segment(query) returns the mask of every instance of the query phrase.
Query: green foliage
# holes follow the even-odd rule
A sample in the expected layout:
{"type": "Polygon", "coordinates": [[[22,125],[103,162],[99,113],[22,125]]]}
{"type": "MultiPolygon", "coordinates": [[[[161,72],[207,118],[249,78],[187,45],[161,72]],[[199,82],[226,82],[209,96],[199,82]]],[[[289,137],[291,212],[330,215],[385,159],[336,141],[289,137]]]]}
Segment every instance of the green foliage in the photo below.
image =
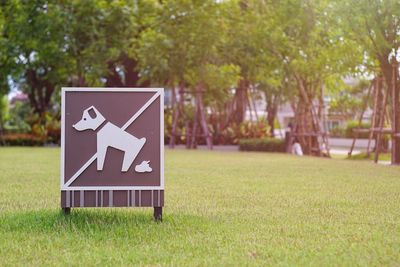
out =
{"type": "Polygon", "coordinates": [[[45,120],[44,126],[45,132],[46,143],[56,144],[60,145],[61,143],[61,122],[59,118],[53,114],[49,113],[46,113],[45,116],[44,120],[45,120]]]}
{"type": "MultiPolygon", "coordinates": [[[[169,139],[171,135],[172,129],[172,124],[173,116],[172,109],[168,108],[165,108],[164,111],[164,143],[167,144],[169,143],[169,139]]],[[[179,138],[178,139],[179,141],[179,138]]]]}
{"type": "Polygon", "coordinates": [[[258,138],[256,139],[242,139],[238,141],[240,151],[254,151],[273,152],[285,152],[286,150],[285,142],[283,139],[269,138],[258,138]]]}
{"type": "Polygon", "coordinates": [[[144,30],[140,37],[138,51],[139,64],[143,77],[147,77],[155,84],[168,85],[172,87],[178,86],[185,86],[189,90],[194,92],[200,84],[206,91],[207,101],[223,103],[230,88],[237,83],[239,67],[223,61],[218,50],[223,41],[224,31],[223,19],[219,14],[219,5],[213,1],[195,1],[173,0],[164,2],[158,10],[154,27],[144,30]]]}
{"type": "Polygon", "coordinates": [[[337,91],[341,91],[333,95],[329,104],[329,113],[338,114],[351,118],[355,118],[359,116],[364,110],[362,109],[373,108],[373,98],[371,92],[368,97],[368,90],[372,81],[361,80],[356,84],[351,86],[349,85],[345,85],[342,81],[342,85],[337,84],[337,91]]]}
{"type": "Polygon", "coordinates": [[[25,2],[11,0],[1,7],[4,14],[4,27],[2,33],[6,41],[5,62],[15,62],[12,71],[8,73],[14,80],[18,84],[29,92],[32,88],[23,87],[26,84],[32,86],[34,72],[37,79],[49,82],[53,84],[65,83],[66,79],[66,71],[70,65],[67,56],[63,50],[66,46],[64,34],[62,29],[64,24],[62,12],[62,6],[54,2],[43,1],[25,2]]]}
{"type": "Polygon", "coordinates": [[[246,121],[240,124],[239,126],[239,130],[240,136],[239,134],[238,138],[264,138],[269,136],[269,127],[266,123],[264,119],[261,118],[259,121],[255,122],[250,121],[246,121]]]}
{"type": "Polygon", "coordinates": [[[388,63],[388,56],[392,49],[397,49],[400,41],[400,37],[398,33],[400,30],[400,25],[397,20],[400,16],[400,2],[396,0],[377,1],[359,0],[352,0],[348,1],[337,1],[335,6],[338,11],[338,18],[341,22],[340,26],[344,31],[344,37],[355,41],[360,49],[365,52],[364,59],[364,64],[368,66],[367,71],[373,71],[380,67],[384,69],[388,63]]]}
{"type": "Polygon", "coordinates": [[[213,139],[215,144],[230,145],[234,144],[238,144],[239,140],[243,139],[258,138],[265,138],[270,136],[269,127],[265,121],[262,117],[259,121],[255,122],[249,121],[245,121],[239,125],[233,124],[229,126],[221,132],[219,134],[215,134],[213,139]]]}
{"type": "Polygon", "coordinates": [[[0,128],[2,128],[5,120],[7,120],[9,115],[9,109],[8,100],[7,96],[2,96],[4,97],[0,97],[0,128]]]}
{"type": "Polygon", "coordinates": [[[346,116],[353,118],[358,114],[360,113],[364,105],[363,101],[352,96],[348,94],[342,94],[336,98],[331,100],[329,104],[329,112],[331,113],[338,114],[346,116]]]}
{"type": "MultiPolygon", "coordinates": [[[[349,116],[357,114],[365,100],[365,86],[343,89],[343,77],[349,75],[357,76],[374,73],[380,68],[387,79],[391,74],[386,58],[393,49],[398,47],[400,27],[398,21],[400,7],[397,0],[381,1],[354,0],[346,1],[301,1],[297,0],[267,1],[252,0],[240,1],[189,0],[145,1],[109,0],[26,1],[10,0],[0,4],[0,98],[8,93],[10,84],[29,94],[31,108],[38,116],[39,125],[30,123],[35,134],[45,135],[49,132],[45,117],[59,101],[59,89],[63,86],[109,86],[108,82],[112,74],[122,81],[129,79],[147,81],[153,85],[185,90],[185,119],[179,118],[181,133],[187,132],[183,125],[187,120],[193,125],[194,116],[193,107],[199,91],[203,93],[201,100],[216,137],[226,132],[228,138],[237,141],[238,134],[244,126],[233,125],[233,121],[239,123],[244,119],[235,111],[246,109],[248,98],[266,97],[268,114],[272,114],[275,106],[286,101],[295,104],[301,101],[300,89],[304,89],[313,102],[327,93],[332,97],[331,112],[349,116]]],[[[21,131],[28,131],[20,122],[16,122],[21,131]]]]}
{"type": "MultiPolygon", "coordinates": [[[[358,121],[349,121],[346,126],[345,132],[345,136],[348,138],[353,138],[354,136],[353,128],[354,129],[370,129],[371,126],[370,123],[361,123],[361,125],[359,125],[358,121]]],[[[362,133],[358,135],[360,139],[361,138],[369,138],[369,133],[362,133]]]]}
{"type": "Polygon", "coordinates": [[[232,64],[219,66],[211,64],[206,64],[201,71],[201,77],[197,77],[197,73],[189,71],[186,76],[186,81],[194,87],[197,84],[202,84],[205,88],[205,103],[211,106],[223,106],[229,99],[229,91],[238,83],[240,76],[240,68],[237,66],[232,64]]]}
{"type": "Polygon", "coordinates": [[[24,1],[10,0],[0,6],[0,26],[1,33],[0,42],[1,54],[0,81],[8,85],[9,79],[21,90],[28,94],[33,111],[40,115],[52,108],[53,94],[63,86],[102,86],[109,71],[108,69],[110,61],[116,60],[123,52],[127,52],[131,45],[130,38],[136,34],[136,26],[133,15],[136,4],[126,1],[99,1],[95,0],[81,1],[49,1],[45,0],[35,1],[24,1]]]}
{"type": "Polygon", "coordinates": [[[12,133],[27,133],[31,131],[31,127],[29,123],[29,119],[31,115],[31,110],[32,112],[30,105],[28,104],[30,103],[17,101],[11,109],[10,107],[9,115],[6,121],[4,126],[6,131],[12,133]]]}
{"type": "Polygon", "coordinates": [[[72,83],[78,85],[99,86],[103,84],[102,79],[108,73],[107,64],[109,61],[114,60],[120,55],[121,51],[128,50],[130,43],[129,39],[136,34],[136,26],[133,14],[135,6],[125,1],[118,1],[91,0],[87,1],[66,1],[62,7],[62,12],[64,21],[64,38],[67,40],[65,44],[67,48],[66,54],[71,61],[71,65],[72,83]]]}
{"type": "MultiPolygon", "coordinates": [[[[330,129],[329,133],[330,137],[344,138],[347,137],[346,134],[346,128],[345,128],[338,126],[336,127],[332,127],[334,128],[330,129]]],[[[350,137],[353,138],[353,137],[354,136],[350,137]]]]}
{"type": "Polygon", "coordinates": [[[29,103],[17,101],[10,110],[9,115],[5,123],[4,128],[10,139],[10,145],[17,145],[20,143],[24,145],[30,145],[28,144],[39,145],[45,143],[60,144],[60,132],[61,124],[59,116],[54,113],[46,112],[40,115],[33,113],[29,103]],[[34,136],[33,140],[29,141],[31,136],[34,136]]]}
{"type": "Polygon", "coordinates": [[[9,93],[10,87],[8,83],[8,77],[15,67],[15,63],[10,59],[9,54],[9,50],[11,47],[11,45],[4,34],[5,22],[5,15],[2,9],[0,7],[0,99],[1,99],[6,95],[9,93]]]}

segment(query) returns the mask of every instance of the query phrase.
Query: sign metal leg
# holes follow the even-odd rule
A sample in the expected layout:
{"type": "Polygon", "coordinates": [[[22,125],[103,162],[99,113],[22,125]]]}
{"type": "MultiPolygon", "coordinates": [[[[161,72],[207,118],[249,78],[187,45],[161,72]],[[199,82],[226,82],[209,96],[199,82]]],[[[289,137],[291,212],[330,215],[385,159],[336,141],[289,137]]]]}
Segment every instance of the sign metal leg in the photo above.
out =
{"type": "Polygon", "coordinates": [[[65,215],[69,215],[71,211],[71,208],[67,207],[66,208],[62,208],[63,214],[65,215]]]}
{"type": "Polygon", "coordinates": [[[162,221],[162,207],[154,207],[154,220],[157,221],[162,221]]]}

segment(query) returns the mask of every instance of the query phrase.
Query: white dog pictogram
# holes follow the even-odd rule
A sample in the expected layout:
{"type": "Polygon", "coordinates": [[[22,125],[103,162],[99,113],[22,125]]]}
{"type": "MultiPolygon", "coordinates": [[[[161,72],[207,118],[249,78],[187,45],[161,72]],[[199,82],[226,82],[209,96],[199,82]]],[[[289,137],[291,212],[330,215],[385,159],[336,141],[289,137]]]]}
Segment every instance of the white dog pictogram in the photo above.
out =
{"type": "Polygon", "coordinates": [[[102,172],[108,147],[112,147],[120,150],[124,152],[123,162],[121,171],[126,173],[146,142],[145,136],[139,139],[118,127],[110,122],[104,123],[106,120],[98,110],[93,106],[92,106],[83,111],[82,119],[72,126],[78,131],[90,130],[97,131],[97,170],[102,172]],[[93,111],[95,116],[96,117],[92,117],[89,111],[93,111]]]}

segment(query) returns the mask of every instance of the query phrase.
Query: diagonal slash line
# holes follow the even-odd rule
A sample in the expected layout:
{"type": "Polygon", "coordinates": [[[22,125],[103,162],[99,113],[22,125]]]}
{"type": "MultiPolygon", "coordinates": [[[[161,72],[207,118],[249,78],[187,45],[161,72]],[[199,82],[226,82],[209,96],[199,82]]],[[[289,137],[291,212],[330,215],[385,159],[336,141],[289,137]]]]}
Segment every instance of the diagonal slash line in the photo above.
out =
{"type": "MultiPolygon", "coordinates": [[[[121,128],[122,130],[126,130],[146,109],[161,95],[158,91],[157,93],[152,96],[146,103],[146,104],[141,107],[121,128]]],[[[75,174],[64,184],[65,187],[69,187],[71,183],[72,183],[90,166],[97,158],[97,153],[95,153],[75,174]]]]}

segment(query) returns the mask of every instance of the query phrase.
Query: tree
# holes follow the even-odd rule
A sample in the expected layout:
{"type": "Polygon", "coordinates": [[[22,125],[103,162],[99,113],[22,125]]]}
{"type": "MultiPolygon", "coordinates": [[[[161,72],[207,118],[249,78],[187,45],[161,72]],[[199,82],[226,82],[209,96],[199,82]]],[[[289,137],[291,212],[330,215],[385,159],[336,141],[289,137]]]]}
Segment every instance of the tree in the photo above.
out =
{"type": "MultiPolygon", "coordinates": [[[[400,2],[395,0],[380,1],[370,0],[364,0],[358,1],[352,0],[350,1],[337,1],[336,4],[341,21],[341,27],[347,30],[346,37],[356,41],[359,46],[363,49],[365,57],[371,64],[365,66],[370,70],[375,71],[383,76],[387,85],[386,90],[386,94],[390,97],[392,110],[391,122],[392,126],[392,130],[395,134],[400,132],[400,92],[399,61],[389,56],[400,47],[400,19],[400,2]]],[[[400,164],[400,142],[399,138],[392,138],[392,164],[400,164]]]]}
{"type": "MultiPolygon", "coordinates": [[[[122,62],[127,65],[131,64],[123,51],[127,51],[135,28],[133,20],[133,12],[134,6],[128,4],[124,1],[106,1],[102,0],[76,1],[71,1],[60,2],[64,24],[62,28],[64,40],[65,53],[70,61],[71,68],[69,78],[69,83],[73,86],[98,86],[110,81],[117,70],[116,62],[122,62]]],[[[133,71],[133,67],[125,69],[127,71],[133,71]]],[[[130,79],[130,77],[124,77],[125,81],[130,79]]]]}
{"type": "Polygon", "coordinates": [[[7,101],[6,96],[9,92],[8,77],[13,65],[10,61],[10,58],[8,54],[8,50],[7,39],[4,33],[4,24],[5,26],[4,16],[2,11],[0,8],[0,144],[4,143],[3,142],[3,138],[4,120],[7,110],[5,100],[7,101]]]}
{"type": "Polygon", "coordinates": [[[66,57],[62,50],[63,46],[63,35],[60,29],[63,22],[61,18],[61,11],[58,5],[44,0],[32,2],[8,1],[0,7],[4,15],[4,26],[2,30],[2,34],[6,40],[6,55],[1,59],[12,65],[4,79],[9,77],[13,79],[14,83],[27,92],[32,106],[35,113],[42,114],[47,111],[50,106],[51,97],[57,85],[64,84],[67,76],[66,71],[68,64],[66,64],[66,57]]]}
{"type": "Polygon", "coordinates": [[[324,141],[324,115],[324,91],[336,86],[336,81],[340,79],[354,68],[354,62],[360,62],[354,59],[358,54],[352,53],[353,49],[352,43],[344,39],[342,30],[337,27],[337,22],[333,14],[334,10],[328,1],[308,2],[288,0],[275,5],[275,12],[270,24],[276,33],[272,34],[274,40],[272,44],[273,53],[281,58],[284,70],[288,74],[287,81],[294,80],[296,84],[296,89],[293,93],[297,100],[294,106],[295,111],[295,130],[306,153],[311,155],[314,146],[321,150],[321,139],[316,137],[320,135],[324,141]],[[304,138],[311,135],[310,139],[304,138]]]}
{"type": "Polygon", "coordinates": [[[227,29],[227,37],[221,52],[225,56],[225,61],[240,67],[240,78],[235,89],[235,94],[231,106],[232,110],[228,112],[231,116],[229,121],[238,124],[242,122],[245,118],[245,113],[247,108],[252,109],[249,100],[249,89],[256,84],[256,78],[260,73],[260,69],[264,69],[267,62],[265,56],[268,49],[265,43],[257,39],[261,33],[265,39],[269,37],[268,30],[262,22],[269,14],[268,6],[262,1],[232,1],[226,5],[224,14],[228,25],[227,29]]]}
{"type": "Polygon", "coordinates": [[[212,105],[217,100],[222,102],[231,85],[231,81],[235,80],[237,68],[224,62],[217,52],[223,38],[223,26],[219,12],[221,5],[213,1],[198,1],[177,0],[173,1],[166,1],[158,7],[160,13],[154,27],[142,32],[138,56],[143,75],[148,77],[155,84],[164,84],[169,86],[173,89],[174,109],[171,142],[173,147],[177,133],[177,125],[184,112],[184,103],[185,95],[190,95],[194,104],[194,111],[191,130],[191,146],[194,147],[197,141],[198,130],[201,129],[209,147],[212,147],[211,133],[208,125],[206,105],[212,105]],[[178,88],[179,98],[179,104],[177,98],[176,88],[178,88]],[[213,98],[216,94],[219,98],[213,98]]]}
{"type": "Polygon", "coordinates": [[[136,84],[137,77],[133,77],[134,67],[131,59],[127,55],[136,29],[133,18],[134,4],[129,5],[124,1],[97,1],[93,0],[85,1],[51,1],[43,0],[31,2],[24,2],[13,0],[7,2],[0,7],[4,16],[4,26],[2,30],[2,35],[6,40],[4,61],[11,62],[12,66],[6,72],[17,86],[28,94],[33,111],[41,116],[51,107],[53,93],[63,86],[100,86],[104,84],[118,86],[117,82],[111,82],[119,66],[124,72],[120,80],[129,85],[136,84]]]}
{"type": "Polygon", "coordinates": [[[149,85],[148,81],[142,78],[140,72],[141,71],[138,65],[138,54],[140,35],[148,28],[152,27],[156,18],[157,6],[156,1],[120,1],[114,4],[110,12],[110,17],[105,25],[108,27],[107,35],[115,35],[115,32],[118,32],[118,37],[114,40],[115,44],[110,46],[118,49],[116,58],[108,61],[107,65],[108,71],[105,84],[108,87],[134,87],[140,85],[145,86],[149,85]]]}

